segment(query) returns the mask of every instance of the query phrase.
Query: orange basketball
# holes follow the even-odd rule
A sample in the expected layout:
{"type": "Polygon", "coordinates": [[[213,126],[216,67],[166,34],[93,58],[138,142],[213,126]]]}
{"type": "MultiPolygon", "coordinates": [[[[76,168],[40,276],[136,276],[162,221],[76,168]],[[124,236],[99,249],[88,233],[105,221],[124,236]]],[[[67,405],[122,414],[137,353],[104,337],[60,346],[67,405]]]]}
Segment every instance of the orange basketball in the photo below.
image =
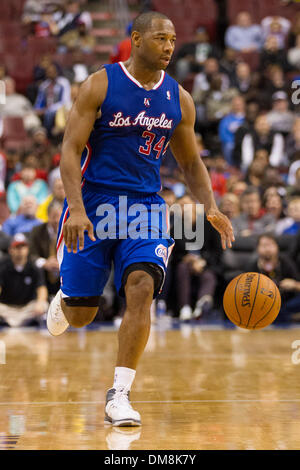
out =
{"type": "Polygon", "coordinates": [[[225,291],[223,299],[223,304],[226,315],[234,324],[240,327],[248,329],[261,329],[271,324],[276,319],[281,307],[281,297],[278,288],[272,280],[263,274],[252,272],[247,272],[235,277],[228,285],[225,291]]]}

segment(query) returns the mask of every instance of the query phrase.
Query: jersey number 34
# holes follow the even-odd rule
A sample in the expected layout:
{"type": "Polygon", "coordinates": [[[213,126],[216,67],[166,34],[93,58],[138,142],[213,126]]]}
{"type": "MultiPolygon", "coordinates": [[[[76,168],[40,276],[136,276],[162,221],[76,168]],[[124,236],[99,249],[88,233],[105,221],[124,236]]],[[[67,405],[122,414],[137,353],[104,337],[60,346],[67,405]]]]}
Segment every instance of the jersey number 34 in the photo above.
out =
{"type": "Polygon", "coordinates": [[[142,137],[146,139],[145,144],[144,146],[140,146],[138,151],[144,155],[149,155],[152,151],[152,147],[153,147],[153,151],[156,152],[156,159],[159,159],[161,153],[164,155],[169,144],[169,141],[167,144],[164,149],[164,146],[166,138],[165,136],[161,137],[159,141],[153,146],[155,137],[157,135],[153,133],[148,131],[144,131],[142,135],[142,137]],[[163,149],[163,154],[162,152],[163,149]]]}

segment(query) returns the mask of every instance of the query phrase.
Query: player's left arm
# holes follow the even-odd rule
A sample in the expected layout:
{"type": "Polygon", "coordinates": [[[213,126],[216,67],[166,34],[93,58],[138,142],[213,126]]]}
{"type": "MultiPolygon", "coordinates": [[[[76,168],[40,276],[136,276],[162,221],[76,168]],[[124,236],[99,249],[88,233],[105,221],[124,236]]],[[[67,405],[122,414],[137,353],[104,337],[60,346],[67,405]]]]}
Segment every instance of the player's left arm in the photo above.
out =
{"type": "Polygon", "coordinates": [[[195,108],[193,100],[189,93],[180,86],[180,101],[182,116],[181,121],[176,128],[170,142],[172,152],[177,161],[184,173],[186,181],[193,195],[199,202],[203,204],[207,218],[214,228],[220,233],[223,250],[226,246],[231,247],[234,240],[234,236],[231,223],[227,217],[219,211],[214,196],[210,178],[207,170],[199,154],[194,130],[195,120],[195,108]]]}

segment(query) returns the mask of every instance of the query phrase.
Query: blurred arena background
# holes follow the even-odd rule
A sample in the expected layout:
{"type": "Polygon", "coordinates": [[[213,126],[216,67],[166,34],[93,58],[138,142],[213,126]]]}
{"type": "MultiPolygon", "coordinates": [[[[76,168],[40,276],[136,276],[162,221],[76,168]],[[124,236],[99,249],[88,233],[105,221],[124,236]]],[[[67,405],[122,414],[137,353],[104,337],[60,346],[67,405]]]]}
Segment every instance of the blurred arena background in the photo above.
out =
{"type": "MultiPolygon", "coordinates": [[[[291,342],[298,338],[283,330],[297,331],[300,319],[300,2],[285,0],[126,0],[1,0],[0,5],[0,165],[0,339],[10,346],[14,373],[7,374],[9,389],[5,389],[0,405],[12,403],[2,421],[0,448],[15,448],[23,435],[23,448],[38,448],[38,443],[27,441],[26,405],[44,398],[67,403],[68,375],[72,369],[68,361],[68,346],[91,361],[94,343],[100,351],[102,339],[86,338],[86,330],[105,332],[111,327],[118,329],[124,309],[123,300],[116,295],[112,277],[105,290],[95,322],[81,333],[71,331],[66,339],[55,344],[47,335],[45,316],[48,303],[59,288],[59,273],[55,250],[57,231],[64,195],[59,169],[61,145],[68,115],[82,82],[105,63],[123,61],[129,57],[131,22],[139,12],[156,10],[168,15],[175,25],[178,40],[168,73],[192,94],[197,112],[196,130],[199,152],[209,171],[215,196],[220,208],[232,221],[236,236],[234,246],[223,253],[218,234],[205,222],[205,243],[201,250],[188,252],[185,239],[178,240],[173,251],[163,292],[153,305],[152,319],[159,334],[149,341],[146,373],[137,386],[153,388],[153,363],[169,346],[174,354],[173,343],[166,332],[173,328],[182,335],[178,340],[192,344],[189,359],[198,353],[211,355],[218,346],[233,355],[228,360],[233,368],[243,368],[251,355],[251,342],[247,336],[246,351],[237,350],[243,339],[226,318],[222,306],[223,292],[232,278],[245,271],[259,271],[271,277],[281,291],[282,309],[275,323],[278,346],[278,358],[290,366],[291,342]],[[39,375],[31,383],[19,374],[18,358],[26,350],[39,375]],[[62,353],[69,366],[56,369],[51,363],[51,355],[62,353]],[[223,331],[225,336],[202,336],[206,327],[223,331]],[[13,397],[14,380],[19,380],[23,393],[13,397]],[[62,390],[63,398],[49,392],[50,388],[62,390]],[[38,392],[32,394],[31,384],[38,392]]],[[[162,195],[168,204],[194,204],[193,225],[197,220],[196,204],[185,185],[181,171],[169,150],[162,163],[162,195]]],[[[287,377],[283,371],[271,372],[272,338],[258,335],[255,340],[256,354],[263,359],[265,345],[270,355],[268,385],[274,391],[273,400],[290,400],[299,419],[299,412],[295,391],[281,397],[280,390],[287,377]]],[[[289,443],[282,438],[284,431],[276,421],[278,441],[269,440],[263,447],[254,432],[247,444],[223,441],[217,427],[207,431],[216,434],[220,448],[295,448],[299,431],[296,427],[289,443]]],[[[81,410],[92,400],[95,414],[104,397],[104,385],[97,396],[88,385],[80,398],[73,392],[81,410]]],[[[77,437],[88,424],[77,411],[77,421],[69,411],[64,426],[71,426],[77,437]]],[[[124,442],[115,444],[116,436],[106,436],[107,448],[128,448],[141,437],[121,436],[124,442]]],[[[212,448],[206,440],[192,440],[201,429],[196,426],[186,438],[185,446],[212,448]]],[[[191,374],[200,390],[203,385],[195,367],[191,374]]],[[[267,397],[263,385],[258,393],[262,403],[267,397]]],[[[105,346],[104,356],[110,360],[111,346],[105,346]]],[[[147,434],[144,446],[152,446],[151,435],[147,434]]],[[[72,448],[73,443],[66,440],[64,448],[72,448]]],[[[180,345],[181,359],[184,363],[184,348],[180,345]]],[[[234,408],[234,420],[238,420],[238,408],[234,408]]],[[[91,447],[99,444],[94,434],[91,447]]],[[[48,448],[45,438],[39,448],[48,448]]],[[[284,409],[283,415],[287,417],[292,410],[284,409]]],[[[78,448],[84,448],[84,443],[77,441],[78,448]]],[[[231,397],[220,394],[221,401],[231,397]]],[[[97,431],[92,420],[90,430],[97,431]]],[[[25,369],[29,374],[30,367],[26,362],[25,369]]],[[[249,394],[249,402],[257,396],[249,394]]],[[[92,382],[96,380],[91,367],[92,382]]],[[[250,407],[246,415],[251,419],[250,407]]]]}

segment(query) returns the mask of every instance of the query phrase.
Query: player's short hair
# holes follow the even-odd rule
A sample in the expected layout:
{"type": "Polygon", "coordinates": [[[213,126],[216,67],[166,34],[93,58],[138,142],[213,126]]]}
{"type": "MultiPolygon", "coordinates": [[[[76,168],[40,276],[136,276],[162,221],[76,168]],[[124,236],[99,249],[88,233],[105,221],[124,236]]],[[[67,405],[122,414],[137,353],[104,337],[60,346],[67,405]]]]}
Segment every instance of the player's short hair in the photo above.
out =
{"type": "Polygon", "coordinates": [[[141,33],[144,33],[151,27],[152,21],[154,18],[163,19],[171,21],[167,16],[159,12],[154,11],[150,11],[141,14],[137,16],[133,22],[132,29],[132,31],[137,31],[141,33]]]}

